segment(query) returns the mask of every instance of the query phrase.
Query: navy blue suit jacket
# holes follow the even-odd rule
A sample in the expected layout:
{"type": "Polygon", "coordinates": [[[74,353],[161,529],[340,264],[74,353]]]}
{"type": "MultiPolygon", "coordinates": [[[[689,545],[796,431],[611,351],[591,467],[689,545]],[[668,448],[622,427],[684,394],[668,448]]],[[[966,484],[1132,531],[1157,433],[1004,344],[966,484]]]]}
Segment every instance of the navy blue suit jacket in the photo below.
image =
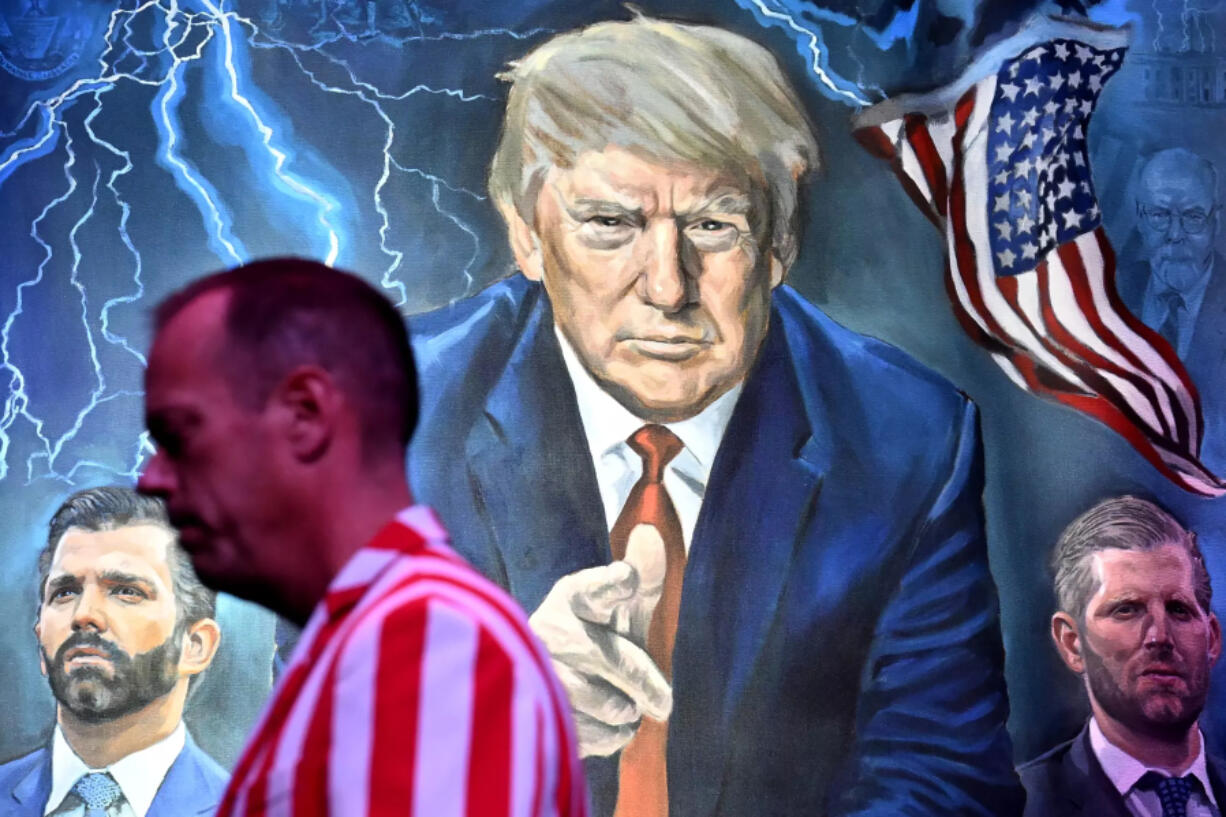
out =
{"type": "MultiPolygon", "coordinates": [[[[1057,746],[1043,755],[1019,767],[1019,771],[1027,792],[1025,817],[1131,817],[1124,800],[1105,773],[1093,752],[1087,724],[1075,738],[1057,746]]],[[[1206,765],[1215,800],[1220,804],[1226,803],[1222,762],[1211,756],[1206,756],[1206,765]]]]}
{"type": "MultiPolygon", "coordinates": [[[[975,409],[962,395],[899,351],[839,327],[785,286],[774,294],[770,330],[742,392],[713,466],[689,553],[674,658],[674,700],[668,746],[670,808],[674,817],[720,814],[1009,815],[1021,812],[1021,790],[1012,765],[995,588],[988,569],[981,504],[982,464],[975,409]]],[[[438,509],[459,550],[531,612],[561,576],[611,561],[608,533],[592,463],[543,288],[517,275],[451,307],[412,320],[423,401],[419,427],[410,450],[410,476],[416,496],[438,509]]],[[[617,757],[588,759],[586,767],[596,815],[610,814],[616,795],[617,757]]]]}
{"type": "MultiPolygon", "coordinates": [[[[168,771],[152,803],[146,817],[193,817],[212,813],[219,805],[229,777],[216,762],[198,747],[189,733],[184,747],[168,771]]],[[[42,817],[51,789],[51,752],[49,748],[41,748],[29,754],[0,765],[0,813],[6,817],[42,817]]]]}
{"type": "MultiPolygon", "coordinates": [[[[1202,459],[1208,466],[1220,472],[1226,469],[1226,258],[1215,252],[1212,273],[1198,313],[1186,356],[1183,362],[1200,395],[1204,424],[1202,459]]],[[[1117,279],[1117,290],[1123,302],[1139,320],[1143,313],[1144,295],[1152,272],[1147,261],[1121,266],[1117,279]]]]}

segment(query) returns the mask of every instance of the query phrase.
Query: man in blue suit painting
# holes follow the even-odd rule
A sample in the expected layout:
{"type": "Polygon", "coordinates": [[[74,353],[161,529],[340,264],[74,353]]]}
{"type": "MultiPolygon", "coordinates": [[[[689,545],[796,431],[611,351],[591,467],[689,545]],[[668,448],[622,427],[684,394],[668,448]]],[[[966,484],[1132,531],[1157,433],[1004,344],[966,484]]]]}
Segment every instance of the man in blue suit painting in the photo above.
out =
{"type": "Polygon", "coordinates": [[[798,184],[817,164],[817,147],[797,98],[767,50],[731,32],[640,17],[556,36],[513,66],[507,114],[489,182],[521,272],[469,299],[412,321],[424,403],[409,463],[419,498],[438,509],[466,557],[524,604],[569,693],[598,815],[1013,815],[1021,811],[1021,790],[1012,768],[997,601],[983,538],[981,451],[975,409],[958,391],[893,348],[842,329],[782,283],[797,254],[798,184]]]}
{"type": "Polygon", "coordinates": [[[185,554],[179,548],[161,502],[115,486],[84,490],[68,498],[52,518],[47,546],[39,557],[39,609],[35,628],[43,669],[57,702],[57,719],[49,745],[0,766],[0,814],[22,817],[180,817],[213,813],[228,777],[194,742],[181,720],[189,689],[211,662],[219,642],[213,596],[197,579],[185,554]]]}

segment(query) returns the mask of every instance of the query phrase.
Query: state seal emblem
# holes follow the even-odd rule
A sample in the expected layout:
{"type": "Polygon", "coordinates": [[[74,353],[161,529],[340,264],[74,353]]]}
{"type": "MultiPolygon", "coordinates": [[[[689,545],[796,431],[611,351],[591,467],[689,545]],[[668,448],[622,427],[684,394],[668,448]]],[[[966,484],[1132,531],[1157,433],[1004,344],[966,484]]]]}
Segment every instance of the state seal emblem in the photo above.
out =
{"type": "Polygon", "coordinates": [[[63,74],[79,62],[83,50],[94,28],[92,16],[79,4],[56,4],[54,0],[28,0],[23,7],[14,11],[8,8],[0,13],[0,67],[14,76],[27,81],[41,81],[55,78],[63,74]],[[63,10],[58,10],[57,5],[65,6],[63,10]]]}

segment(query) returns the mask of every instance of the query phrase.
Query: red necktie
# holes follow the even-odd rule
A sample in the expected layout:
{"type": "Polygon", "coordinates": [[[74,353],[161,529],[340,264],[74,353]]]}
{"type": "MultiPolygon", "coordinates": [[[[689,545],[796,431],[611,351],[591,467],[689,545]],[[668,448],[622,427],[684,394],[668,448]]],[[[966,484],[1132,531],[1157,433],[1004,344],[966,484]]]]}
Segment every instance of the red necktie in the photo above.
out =
{"type": "MultiPolygon", "coordinates": [[[[685,446],[669,429],[659,425],[646,425],[626,440],[643,461],[642,475],[633,488],[610,534],[611,551],[614,559],[624,559],[630,534],[638,524],[654,525],[664,544],[666,568],[662,592],[649,624],[646,649],[666,678],[671,682],[671,657],[676,634],[686,556],[681,525],[674,506],[662,482],[665,467],[685,446]]],[[[618,799],[614,817],[663,817],[668,814],[666,758],[667,722],[644,717],[634,737],[621,752],[618,799]]]]}

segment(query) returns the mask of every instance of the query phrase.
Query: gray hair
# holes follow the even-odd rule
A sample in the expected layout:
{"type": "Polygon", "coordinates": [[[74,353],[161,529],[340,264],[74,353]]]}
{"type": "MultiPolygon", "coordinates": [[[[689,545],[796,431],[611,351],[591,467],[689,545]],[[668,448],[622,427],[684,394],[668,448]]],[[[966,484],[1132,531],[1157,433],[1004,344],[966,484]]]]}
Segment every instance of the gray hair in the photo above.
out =
{"type": "Polygon", "coordinates": [[[737,171],[753,189],[767,194],[771,247],[786,271],[795,260],[798,241],[798,182],[818,166],[818,147],[798,98],[768,50],[745,38],[716,27],[682,24],[637,15],[629,21],[605,22],[554,37],[514,64],[501,77],[512,82],[498,147],[489,172],[489,192],[504,214],[512,208],[529,224],[533,224],[534,206],[545,177],[552,167],[570,169],[580,154],[614,145],[658,161],[682,161],[706,168],[737,171]]]}
{"type": "Polygon", "coordinates": [[[1210,613],[1212,594],[1210,578],[1194,533],[1185,529],[1174,517],[1153,503],[1133,496],[1123,496],[1102,501],[1076,518],[1062,533],[1053,553],[1051,564],[1055,576],[1054,585],[1059,609],[1082,620],[1089,600],[1097,589],[1097,581],[1091,569],[1092,555],[1110,548],[1125,550],[1151,550],[1166,544],[1177,544],[1186,549],[1192,561],[1196,601],[1205,613],[1210,613]]]}
{"type": "Polygon", "coordinates": [[[109,531],[131,525],[152,524],[165,528],[173,537],[167,548],[167,559],[176,605],[176,627],[184,630],[194,622],[215,616],[215,594],[200,582],[187,555],[177,544],[177,538],[164,505],[159,499],[138,494],[133,489],[117,486],[106,486],[79,491],[70,496],[55,513],[50,521],[47,541],[38,558],[38,591],[40,609],[55,551],[63,535],[72,527],[91,532],[109,531]]]}

